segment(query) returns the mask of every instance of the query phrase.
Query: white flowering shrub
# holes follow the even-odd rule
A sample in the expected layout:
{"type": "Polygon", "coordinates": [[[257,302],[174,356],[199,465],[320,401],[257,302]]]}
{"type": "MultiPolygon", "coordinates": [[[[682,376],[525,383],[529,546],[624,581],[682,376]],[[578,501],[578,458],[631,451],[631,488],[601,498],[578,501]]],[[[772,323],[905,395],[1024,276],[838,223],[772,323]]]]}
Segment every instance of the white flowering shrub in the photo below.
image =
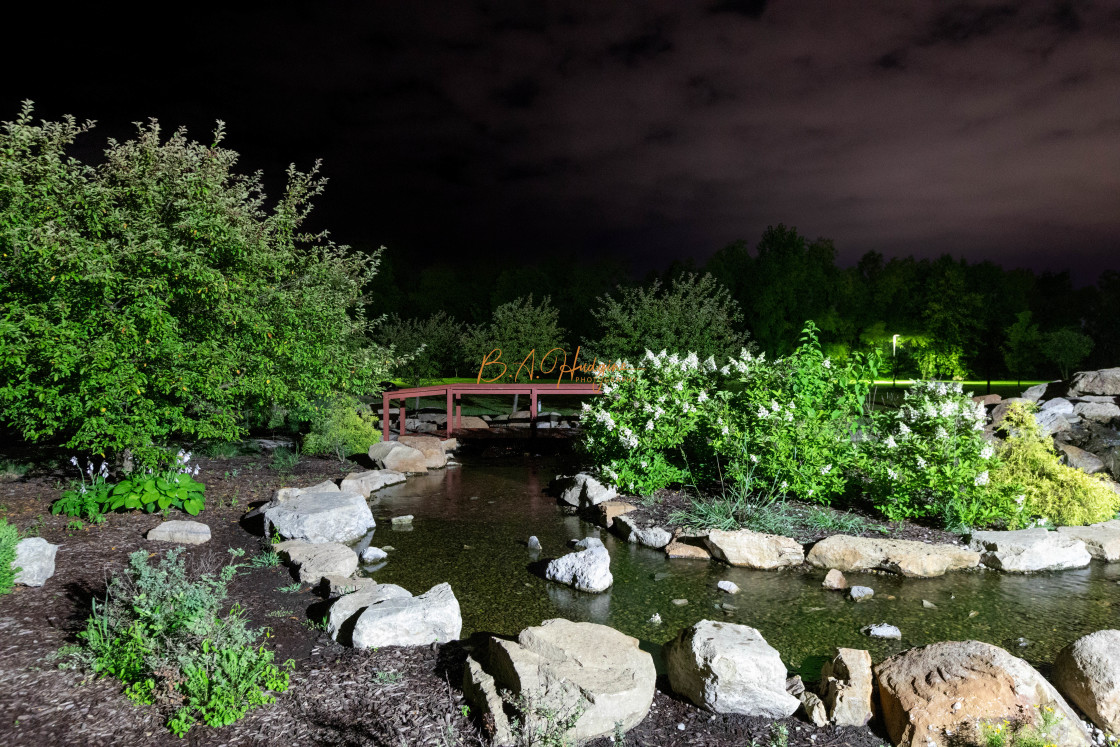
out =
{"type": "Polygon", "coordinates": [[[710,418],[713,400],[710,380],[718,366],[712,357],[702,363],[693,352],[683,358],[663,351],[657,354],[647,351],[639,367],[597,376],[604,394],[583,405],[582,421],[586,451],[603,471],[606,479],[625,491],[636,494],[648,494],[671,484],[685,482],[690,470],[689,458],[703,460],[698,433],[700,425],[710,418]]]}
{"type": "Polygon", "coordinates": [[[859,457],[852,441],[852,431],[864,409],[868,390],[878,364],[878,358],[854,356],[842,366],[824,355],[817,339],[815,324],[807,323],[798,349],[788,357],[768,362],[764,354],[756,357],[745,351],[720,371],[727,379],[725,392],[719,396],[720,406],[710,426],[710,438],[733,478],[741,481],[749,472],[754,480],[773,486],[779,493],[824,503],[845,490],[848,476],[859,457]]]}
{"type": "Polygon", "coordinates": [[[1005,522],[1019,511],[1014,499],[1005,487],[991,484],[990,473],[998,467],[994,448],[984,436],[985,415],[983,405],[973,402],[957,382],[917,381],[906,393],[898,411],[880,414],[876,419],[877,438],[863,445],[864,469],[869,479],[868,493],[876,507],[892,520],[938,517],[948,526],[978,526],[1005,522]]]}

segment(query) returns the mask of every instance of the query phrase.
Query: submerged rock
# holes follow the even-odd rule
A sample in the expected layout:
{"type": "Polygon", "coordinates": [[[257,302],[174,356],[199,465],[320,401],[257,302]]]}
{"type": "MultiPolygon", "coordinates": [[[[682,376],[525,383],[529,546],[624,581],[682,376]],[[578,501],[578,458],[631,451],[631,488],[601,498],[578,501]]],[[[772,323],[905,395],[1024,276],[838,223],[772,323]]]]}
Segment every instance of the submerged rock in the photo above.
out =
{"type": "Polygon", "coordinates": [[[370,546],[362,550],[360,557],[361,563],[374,563],[386,559],[388,556],[387,552],[377,547],[370,546]]]}
{"type": "Polygon", "coordinates": [[[664,657],[670,683],[674,691],[705,710],[723,714],[732,713],[776,719],[788,717],[796,711],[801,702],[786,691],[786,669],[777,650],[770,646],[756,629],[743,625],[703,620],[681,631],[676,638],[665,646],[664,657]]]}
{"type": "Polygon", "coordinates": [[[896,626],[884,623],[877,623],[861,628],[861,632],[870,637],[877,638],[892,639],[901,640],[901,631],[896,626]]]}
{"type": "Polygon", "coordinates": [[[852,600],[858,602],[871,599],[874,595],[874,590],[868,586],[852,586],[849,592],[849,595],[852,600]]]}
{"type": "Polygon", "coordinates": [[[993,645],[976,641],[938,643],[909,650],[889,658],[874,668],[885,727],[895,747],[947,747],[960,744],[983,744],[982,735],[976,732],[978,722],[996,723],[1004,720],[1040,724],[1040,708],[1052,708],[1061,719],[1049,731],[1046,742],[1071,747],[1089,747],[1090,740],[1077,715],[1051,685],[1028,663],[993,645]]]}
{"type": "Polygon", "coordinates": [[[822,583],[823,588],[831,590],[843,590],[849,587],[843,574],[838,569],[830,569],[822,583]]]}

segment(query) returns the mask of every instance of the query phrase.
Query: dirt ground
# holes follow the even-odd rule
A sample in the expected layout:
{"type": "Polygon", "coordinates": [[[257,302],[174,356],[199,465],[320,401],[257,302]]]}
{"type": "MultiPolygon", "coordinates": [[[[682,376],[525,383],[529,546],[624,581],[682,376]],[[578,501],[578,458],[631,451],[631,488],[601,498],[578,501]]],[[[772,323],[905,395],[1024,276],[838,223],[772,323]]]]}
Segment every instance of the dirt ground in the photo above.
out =
{"type": "MultiPolygon", "coordinates": [[[[109,514],[102,525],[69,526],[70,517],[50,515],[49,508],[73,475],[66,474],[68,454],[36,451],[38,466],[21,479],[0,484],[0,514],[22,529],[59,545],[55,575],[41,588],[21,588],[0,598],[0,744],[5,745],[238,745],[485,745],[479,726],[463,715],[460,685],[466,649],[462,642],[430,647],[354,650],[337,645],[314,625],[326,605],[305,585],[293,594],[279,590],[294,581],[287,567],[244,570],[230,585],[230,601],[240,603],[254,626],[269,627],[278,662],[292,658],[296,663],[289,691],[278,696],[276,703],[254,710],[231,726],[215,729],[199,724],[181,741],[164,728],[169,713],[129,703],[116,679],[90,680],[80,672],[60,669],[52,654],[83,630],[93,596],[103,593],[109,575],[126,567],[128,554],[138,549],[156,553],[169,548],[143,538],[162,518],[157,514],[109,514]]],[[[340,476],[349,470],[332,461],[304,457],[288,477],[270,468],[267,455],[219,459],[199,458],[208,506],[199,518],[211,527],[212,541],[186,551],[188,562],[225,562],[227,548],[243,548],[247,558],[260,551],[260,538],[249,532],[243,515],[283,485],[305,485],[340,476]]],[[[712,715],[674,697],[662,681],[649,716],[625,738],[630,747],[756,745],[771,747],[771,723],[765,719],[712,715]]],[[[868,728],[818,729],[794,717],[788,720],[789,744],[795,747],[879,747],[886,739],[868,728]]],[[[30,455],[5,451],[2,457],[27,460],[30,455]]],[[[613,742],[603,738],[590,747],[605,747],[613,742]]]]}

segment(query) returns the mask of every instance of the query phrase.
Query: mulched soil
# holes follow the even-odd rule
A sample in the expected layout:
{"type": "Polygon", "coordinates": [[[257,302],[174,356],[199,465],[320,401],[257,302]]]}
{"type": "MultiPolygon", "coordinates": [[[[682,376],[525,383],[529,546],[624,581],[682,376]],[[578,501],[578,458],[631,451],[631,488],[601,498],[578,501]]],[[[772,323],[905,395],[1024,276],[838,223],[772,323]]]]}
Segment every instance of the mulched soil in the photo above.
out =
{"type": "MultiPolygon", "coordinates": [[[[51,653],[78,640],[94,596],[101,594],[111,573],[122,571],[132,551],[162,552],[168,546],[147,541],[144,534],[162,520],[158,514],[109,514],[103,524],[69,528],[70,517],[52,516],[48,509],[74,475],[66,473],[68,454],[40,450],[0,455],[25,462],[32,456],[42,464],[17,481],[0,483],[0,516],[59,545],[55,575],[41,588],[20,587],[0,599],[0,745],[272,745],[486,745],[477,725],[462,714],[461,679],[467,645],[458,643],[430,647],[353,650],[338,645],[313,625],[326,606],[306,585],[297,594],[278,591],[294,580],[286,567],[245,570],[230,584],[230,601],[240,603],[253,625],[272,629],[268,644],[277,651],[277,660],[295,659],[290,691],[279,695],[276,703],[254,710],[232,725],[218,729],[197,724],[183,741],[175,738],[164,726],[170,711],[131,705],[114,679],[89,680],[83,673],[60,669],[51,653]]],[[[246,560],[261,550],[260,540],[242,516],[284,485],[305,485],[341,476],[348,470],[335,462],[304,457],[290,476],[280,477],[263,454],[225,459],[198,459],[207,488],[207,508],[200,518],[212,528],[211,542],[185,551],[188,563],[213,567],[227,562],[226,548],[243,548],[246,560]]],[[[649,717],[627,735],[626,745],[716,747],[770,743],[771,723],[768,719],[712,715],[674,697],[662,681],[649,717]]],[[[786,720],[792,747],[879,747],[885,739],[868,728],[818,729],[795,718],[786,720]]],[[[915,529],[905,537],[940,541],[915,529]]],[[[589,747],[606,747],[612,741],[602,738],[589,747]]],[[[656,510],[673,510],[669,497],[656,510]]]]}

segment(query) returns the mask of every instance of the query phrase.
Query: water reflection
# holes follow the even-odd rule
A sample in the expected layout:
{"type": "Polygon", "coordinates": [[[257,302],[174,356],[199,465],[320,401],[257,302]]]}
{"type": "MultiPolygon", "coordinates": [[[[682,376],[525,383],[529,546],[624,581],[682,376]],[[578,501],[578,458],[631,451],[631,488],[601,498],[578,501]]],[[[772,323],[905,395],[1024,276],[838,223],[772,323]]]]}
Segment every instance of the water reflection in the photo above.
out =
{"type": "Polygon", "coordinates": [[[876,660],[906,648],[940,640],[978,639],[1002,646],[1035,663],[1049,662],[1061,647],[1084,633],[1117,626],[1116,612],[1120,602],[1120,567],[1096,563],[1084,570],[1021,576],[985,571],[957,573],[934,579],[907,579],[887,574],[849,574],[849,581],[874,588],[875,599],[858,604],[820,587],[823,572],[810,570],[752,571],[714,563],[666,559],[663,553],[628,544],[575,517],[562,515],[554,498],[541,493],[557,470],[548,460],[501,465],[466,462],[461,469],[432,472],[379,492],[380,503],[372,507],[379,527],[356,547],[392,545],[396,548],[385,562],[362,570],[382,582],[398,583],[416,594],[444,581],[450,582],[462,608],[465,636],[480,630],[514,636],[523,628],[556,616],[607,624],[652,646],[669,640],[681,628],[708,617],[756,626],[794,670],[808,666],[840,645],[869,649],[876,660]],[[570,552],[570,540],[597,535],[610,553],[615,584],[606,594],[590,595],[548,582],[530,569],[531,563],[570,552]],[[864,625],[885,621],[902,629],[902,641],[871,640],[858,632],[864,625]],[[413,532],[390,531],[391,516],[413,513],[413,532]],[[732,580],[743,591],[731,596],[715,588],[718,580],[732,580]],[[537,535],[543,549],[536,557],[525,548],[528,536],[537,535]],[[1018,646],[1020,636],[1032,642],[1025,649],[1018,646]],[[656,612],[664,624],[648,622],[656,612]],[[688,599],[688,605],[674,605],[673,599],[688,599]]]}

